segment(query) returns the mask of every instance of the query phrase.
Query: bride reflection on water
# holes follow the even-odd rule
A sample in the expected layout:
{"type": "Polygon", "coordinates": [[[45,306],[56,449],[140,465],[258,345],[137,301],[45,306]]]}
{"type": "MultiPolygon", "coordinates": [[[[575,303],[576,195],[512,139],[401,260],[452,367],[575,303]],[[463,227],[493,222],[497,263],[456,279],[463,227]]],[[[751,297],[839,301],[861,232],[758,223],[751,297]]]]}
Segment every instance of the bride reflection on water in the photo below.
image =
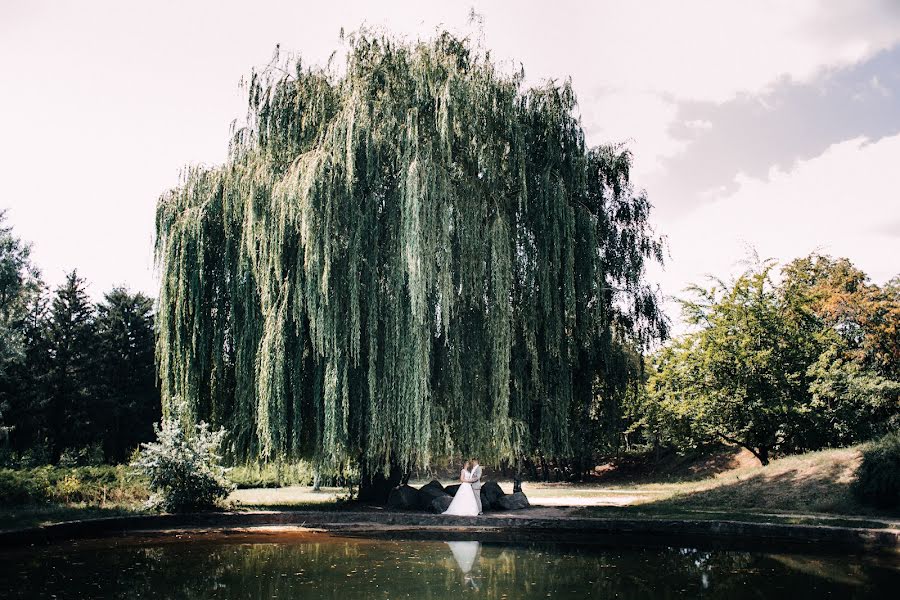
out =
{"type": "Polygon", "coordinates": [[[450,541],[446,542],[451,550],[453,557],[459,568],[463,573],[465,584],[473,589],[478,590],[479,586],[478,580],[473,572],[472,573],[480,553],[481,543],[477,541],[450,541]]]}

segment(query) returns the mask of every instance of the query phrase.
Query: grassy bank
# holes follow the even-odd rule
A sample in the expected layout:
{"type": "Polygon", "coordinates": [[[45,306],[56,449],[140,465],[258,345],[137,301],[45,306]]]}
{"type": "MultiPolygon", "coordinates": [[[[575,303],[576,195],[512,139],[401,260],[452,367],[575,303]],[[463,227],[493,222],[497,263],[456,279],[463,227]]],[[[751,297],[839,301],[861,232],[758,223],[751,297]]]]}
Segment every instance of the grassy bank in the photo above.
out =
{"type": "Polygon", "coordinates": [[[687,483],[672,490],[671,496],[657,500],[658,504],[679,508],[706,509],[727,507],[731,510],[802,512],[843,514],[873,514],[877,512],[859,503],[851,492],[851,485],[861,460],[860,446],[814,452],[775,460],[765,467],[753,465],[723,472],[709,479],[687,483]]]}
{"type": "Polygon", "coordinates": [[[69,520],[121,515],[142,511],[149,494],[144,482],[130,473],[127,467],[120,465],[65,468],[50,466],[18,470],[0,469],[0,529],[19,528],[69,520]]]}
{"type": "MultiPolygon", "coordinates": [[[[557,490],[557,494],[578,500],[627,497],[627,502],[602,502],[580,508],[577,513],[583,516],[636,516],[650,518],[675,518],[737,520],[872,527],[900,527],[900,512],[893,510],[880,510],[860,503],[850,490],[865,446],[826,450],[781,458],[764,467],[743,453],[736,453],[731,463],[720,463],[714,472],[699,476],[687,473],[680,481],[676,476],[666,481],[644,482],[640,479],[621,480],[605,485],[601,483],[589,489],[557,490]]],[[[545,489],[535,495],[535,503],[540,503],[545,489]]]]}
{"type": "MultiPolygon", "coordinates": [[[[710,519],[841,525],[859,527],[900,527],[900,513],[881,511],[860,504],[849,490],[861,458],[862,445],[781,458],[763,467],[747,453],[732,448],[718,455],[664,464],[662,469],[611,468],[590,484],[524,482],[524,490],[537,511],[552,516],[710,519]]],[[[21,471],[0,470],[0,529],[17,528],[67,520],[141,513],[148,494],[143,483],[128,475],[126,466],[63,468],[46,467],[21,471]]],[[[316,493],[306,483],[311,474],[297,470],[245,467],[228,473],[240,485],[227,500],[233,510],[323,510],[366,509],[346,501],[346,488],[325,487],[316,493]]],[[[512,490],[512,481],[499,482],[508,493],[512,490]]],[[[488,468],[485,478],[493,479],[488,468]]]]}

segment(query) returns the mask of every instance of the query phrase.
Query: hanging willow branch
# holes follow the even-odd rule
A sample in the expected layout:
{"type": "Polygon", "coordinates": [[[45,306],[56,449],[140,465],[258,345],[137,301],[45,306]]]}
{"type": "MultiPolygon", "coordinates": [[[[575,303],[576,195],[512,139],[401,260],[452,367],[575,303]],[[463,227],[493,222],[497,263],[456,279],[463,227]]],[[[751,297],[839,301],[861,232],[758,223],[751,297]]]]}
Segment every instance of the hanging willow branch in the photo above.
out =
{"type": "Polygon", "coordinates": [[[248,125],[234,134],[225,166],[187,169],[180,186],[162,196],[156,209],[157,261],[161,271],[157,351],[165,401],[185,400],[192,415],[229,427],[236,457],[271,459],[305,457],[329,464],[358,459],[373,470],[421,465],[452,452],[475,452],[487,458],[510,458],[537,451],[554,456],[570,454],[578,418],[612,388],[625,390],[629,375],[616,376],[617,356],[666,335],[656,296],[643,281],[645,261],[662,261],[662,246],[648,225],[650,203],[629,186],[629,153],[613,147],[586,149],[570,83],[523,90],[521,74],[505,75],[484,55],[447,33],[428,43],[408,45],[364,33],[352,40],[344,75],[294,62],[250,76],[248,125]]]}

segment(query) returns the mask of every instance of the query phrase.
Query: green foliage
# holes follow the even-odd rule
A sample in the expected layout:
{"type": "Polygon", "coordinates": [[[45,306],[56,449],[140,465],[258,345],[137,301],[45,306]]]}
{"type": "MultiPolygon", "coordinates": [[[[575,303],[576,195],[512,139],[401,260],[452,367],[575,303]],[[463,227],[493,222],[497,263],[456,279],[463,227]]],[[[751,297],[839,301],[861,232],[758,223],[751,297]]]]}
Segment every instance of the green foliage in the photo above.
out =
{"type": "Polygon", "coordinates": [[[618,147],[586,148],[570,82],[523,89],[523,73],[506,74],[465,41],[447,34],[413,45],[363,33],[350,39],[346,68],[341,74],[275,58],[271,67],[250,76],[248,125],[234,134],[227,163],[219,168],[188,168],[180,186],[161,197],[157,210],[157,258],[161,272],[157,351],[165,408],[176,397],[187,400],[190,420],[205,419],[228,426],[234,459],[308,459],[337,468],[358,462],[368,472],[427,465],[433,457],[458,452],[501,460],[539,451],[547,455],[572,455],[591,445],[597,424],[617,420],[622,398],[635,383],[640,351],[667,332],[654,292],[642,280],[646,262],[662,260],[662,246],[648,224],[650,202],[629,185],[630,155],[618,147]]]}
{"type": "Polygon", "coordinates": [[[26,341],[24,333],[24,326],[27,319],[29,304],[38,293],[40,288],[39,273],[30,261],[31,247],[13,234],[11,228],[5,225],[6,211],[0,209],[0,442],[5,442],[12,427],[9,417],[13,393],[10,383],[15,377],[15,373],[25,362],[25,351],[26,341]]]}
{"type": "Polygon", "coordinates": [[[853,492],[861,502],[881,508],[900,508],[900,431],[894,431],[871,443],[863,453],[863,458],[853,485],[853,492]]]}
{"type": "Polygon", "coordinates": [[[892,326],[885,326],[900,303],[868,283],[864,274],[853,268],[849,261],[814,257],[795,261],[783,269],[783,279],[776,285],[770,277],[775,264],[769,262],[753,267],[730,284],[719,281],[712,289],[692,288],[696,299],[683,302],[686,317],[696,328],[660,351],[655,357],[644,395],[632,408],[634,425],[679,445],[693,445],[714,436],[744,446],[766,464],[773,452],[787,453],[858,443],[897,426],[900,419],[900,382],[889,377],[898,367],[886,358],[891,352],[872,349],[891,347],[892,326]]]}
{"type": "Polygon", "coordinates": [[[63,449],[88,446],[91,441],[92,423],[96,420],[99,407],[90,401],[92,384],[97,372],[97,339],[94,321],[94,308],[86,294],[86,282],[73,271],[67,275],[65,283],[58,288],[52,302],[47,333],[49,352],[52,359],[47,377],[47,406],[48,427],[54,434],[52,438],[54,455],[58,457],[63,449]]]}
{"type": "Polygon", "coordinates": [[[808,375],[811,380],[809,390],[812,396],[810,406],[811,411],[816,420],[832,425],[821,430],[813,429],[810,445],[846,446],[888,431],[900,429],[900,411],[897,406],[900,395],[900,382],[887,378],[851,359],[836,346],[825,350],[809,368],[808,375]]]}
{"type": "Polygon", "coordinates": [[[147,478],[152,494],[149,501],[149,506],[172,512],[212,508],[230,492],[232,487],[225,477],[225,470],[220,463],[219,449],[225,434],[224,430],[214,431],[204,422],[199,423],[194,434],[190,435],[183,429],[179,417],[163,419],[160,426],[156,427],[157,441],[142,444],[140,453],[131,466],[147,478]]]}
{"type": "Polygon", "coordinates": [[[9,228],[0,226],[0,439],[1,465],[26,468],[53,462],[66,466],[119,462],[141,442],[152,438],[152,423],[160,417],[160,404],[155,371],[152,301],[141,294],[133,294],[122,288],[113,289],[97,307],[88,300],[85,281],[73,271],[51,296],[47,295],[37,272],[29,262],[30,247],[14,236],[9,228]]]}
{"type": "Polygon", "coordinates": [[[152,425],[160,419],[161,411],[155,368],[154,348],[153,301],[141,293],[132,293],[124,288],[114,288],[97,307],[98,375],[94,404],[99,406],[96,428],[104,433],[102,439],[106,459],[117,463],[124,460],[142,442],[153,438],[152,425]]]}
{"type": "Polygon", "coordinates": [[[116,503],[128,503],[145,500],[149,494],[143,480],[130,476],[125,466],[108,466],[64,468],[48,466],[31,469],[14,470],[10,469],[0,469],[0,506],[17,506],[33,504],[60,503],[80,503],[98,506],[116,503]]]}
{"type": "Polygon", "coordinates": [[[740,276],[731,286],[722,283],[709,290],[693,288],[698,300],[683,303],[688,322],[701,327],[680,346],[681,352],[671,355],[672,359],[656,377],[666,402],[684,405],[677,410],[688,413],[694,425],[704,434],[739,443],[750,450],[766,465],[773,450],[785,450],[795,444],[796,426],[809,409],[807,367],[818,356],[817,325],[804,309],[803,300],[773,286],[770,275],[774,264],[766,263],[740,276]]]}
{"type": "Polygon", "coordinates": [[[270,488],[296,485],[313,486],[318,472],[320,485],[335,486],[344,484],[346,480],[345,474],[328,471],[317,470],[314,465],[306,461],[287,462],[253,463],[241,465],[230,468],[227,475],[228,479],[239,488],[270,488]]]}
{"type": "Polygon", "coordinates": [[[85,447],[67,449],[62,452],[57,463],[58,466],[65,468],[80,466],[95,466],[104,463],[102,447],[100,442],[95,442],[85,447]]]}
{"type": "Polygon", "coordinates": [[[37,470],[33,471],[21,471],[3,468],[0,472],[0,505],[6,506],[45,502],[49,499],[49,486],[43,472],[37,470]]]}
{"type": "Polygon", "coordinates": [[[39,273],[30,260],[31,247],[13,234],[12,229],[5,225],[6,211],[0,209],[0,378],[5,377],[10,364],[23,360],[23,341],[21,333],[21,325],[27,314],[28,303],[38,290],[39,282],[39,273]]]}

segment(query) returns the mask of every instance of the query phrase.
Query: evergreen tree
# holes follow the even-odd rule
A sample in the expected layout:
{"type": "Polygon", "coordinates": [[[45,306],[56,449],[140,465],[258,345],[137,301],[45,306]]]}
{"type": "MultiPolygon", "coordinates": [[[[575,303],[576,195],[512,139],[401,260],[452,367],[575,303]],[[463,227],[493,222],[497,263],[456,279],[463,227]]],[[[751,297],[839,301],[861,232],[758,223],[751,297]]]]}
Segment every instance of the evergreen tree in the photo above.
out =
{"type": "Polygon", "coordinates": [[[95,403],[98,372],[97,339],[94,308],[86,294],[85,281],[74,270],[66,276],[66,282],[57,288],[53,298],[50,312],[48,332],[49,364],[47,380],[47,417],[52,457],[57,458],[64,449],[82,449],[99,439],[93,435],[102,408],[95,403]]]}
{"type": "Polygon", "coordinates": [[[43,464],[50,460],[49,454],[51,434],[48,421],[49,403],[48,391],[50,363],[49,328],[49,299],[42,284],[39,292],[33,296],[27,307],[27,314],[21,325],[21,332],[24,350],[23,360],[12,369],[9,378],[9,417],[14,429],[10,437],[11,447],[18,452],[27,454],[26,463],[43,464]]]}
{"type": "Polygon", "coordinates": [[[100,405],[100,419],[95,428],[97,436],[103,440],[105,455],[111,462],[122,461],[141,443],[153,439],[153,423],[158,422],[161,415],[154,359],[153,301],[140,293],[130,293],[126,288],[116,288],[107,293],[97,308],[97,324],[101,385],[95,401],[100,405]]]}

